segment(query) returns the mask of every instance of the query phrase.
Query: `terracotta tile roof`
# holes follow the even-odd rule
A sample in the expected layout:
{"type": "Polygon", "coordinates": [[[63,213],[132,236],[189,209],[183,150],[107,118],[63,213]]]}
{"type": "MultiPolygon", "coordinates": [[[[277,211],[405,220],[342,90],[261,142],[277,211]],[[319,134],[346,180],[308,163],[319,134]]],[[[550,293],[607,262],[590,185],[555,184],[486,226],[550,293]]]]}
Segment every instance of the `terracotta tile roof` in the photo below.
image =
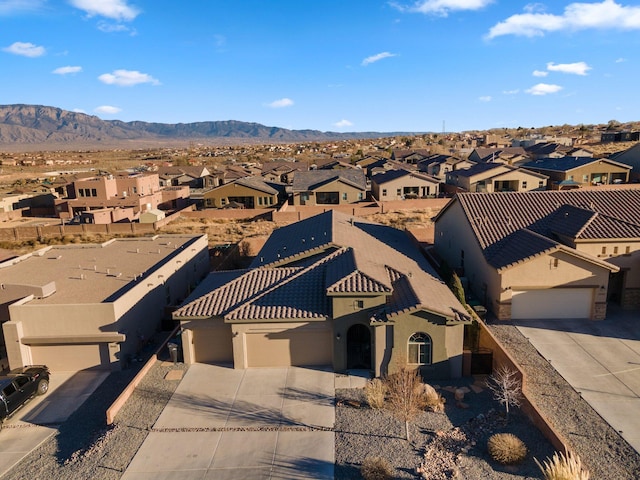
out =
{"type": "Polygon", "coordinates": [[[346,183],[362,190],[366,190],[366,177],[364,173],[361,169],[342,169],[338,170],[314,170],[299,172],[295,175],[292,186],[293,191],[308,191],[313,190],[322,185],[338,180],[346,183]]]}
{"type": "MultiPolygon", "coordinates": [[[[459,202],[488,261],[497,267],[503,267],[547,250],[554,244],[560,246],[563,238],[599,240],[640,238],[640,189],[626,190],[611,190],[516,192],[484,194],[459,194],[454,201],[459,202]]],[[[446,211],[446,206],[436,219],[446,211]]]]}
{"type": "Polygon", "coordinates": [[[291,319],[323,319],[331,316],[331,294],[379,294],[391,297],[380,317],[391,321],[403,311],[426,310],[445,317],[449,321],[464,320],[463,308],[404,233],[393,228],[357,219],[335,211],[327,212],[274,231],[256,258],[248,271],[239,272],[236,278],[227,273],[215,274],[207,285],[201,285],[184,306],[174,313],[174,319],[220,317],[228,321],[241,321],[291,319]],[[218,275],[226,275],[227,283],[222,284],[218,275]]]}

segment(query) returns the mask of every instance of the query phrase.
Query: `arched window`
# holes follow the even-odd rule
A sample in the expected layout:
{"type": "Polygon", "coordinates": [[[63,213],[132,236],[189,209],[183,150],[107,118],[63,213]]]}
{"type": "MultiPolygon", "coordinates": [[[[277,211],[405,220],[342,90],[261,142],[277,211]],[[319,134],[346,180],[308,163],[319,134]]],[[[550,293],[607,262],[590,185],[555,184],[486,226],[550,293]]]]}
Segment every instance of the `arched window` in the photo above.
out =
{"type": "Polygon", "coordinates": [[[408,364],[429,365],[431,364],[432,350],[432,342],[430,336],[421,332],[413,334],[409,339],[408,344],[408,364]]]}

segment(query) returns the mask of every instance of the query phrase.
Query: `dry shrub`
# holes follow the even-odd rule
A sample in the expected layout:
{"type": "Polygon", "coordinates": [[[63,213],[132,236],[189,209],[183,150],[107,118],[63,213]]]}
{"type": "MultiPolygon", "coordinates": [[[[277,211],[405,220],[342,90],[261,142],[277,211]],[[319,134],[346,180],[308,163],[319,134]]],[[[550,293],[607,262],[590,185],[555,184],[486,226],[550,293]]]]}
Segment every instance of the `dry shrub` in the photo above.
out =
{"type": "Polygon", "coordinates": [[[382,380],[375,378],[377,379],[368,380],[364,388],[365,397],[367,402],[371,408],[377,409],[381,409],[384,405],[385,397],[387,390],[386,384],[382,380]]]}
{"type": "Polygon", "coordinates": [[[534,459],[536,463],[542,472],[545,480],[589,480],[590,476],[589,472],[583,467],[579,456],[568,452],[566,454],[556,452],[551,459],[548,459],[541,464],[537,459],[534,459]]]}
{"type": "Polygon", "coordinates": [[[445,399],[430,385],[426,384],[422,384],[421,387],[425,408],[433,412],[444,412],[445,408],[445,399]]]}
{"type": "Polygon", "coordinates": [[[367,457],[363,462],[360,472],[364,480],[389,480],[393,478],[393,468],[387,460],[381,457],[367,457]]]}
{"type": "Polygon", "coordinates": [[[507,433],[499,433],[491,436],[488,440],[487,444],[488,452],[494,460],[504,465],[510,465],[519,463],[523,461],[527,454],[527,449],[523,441],[513,434],[507,433]]]}

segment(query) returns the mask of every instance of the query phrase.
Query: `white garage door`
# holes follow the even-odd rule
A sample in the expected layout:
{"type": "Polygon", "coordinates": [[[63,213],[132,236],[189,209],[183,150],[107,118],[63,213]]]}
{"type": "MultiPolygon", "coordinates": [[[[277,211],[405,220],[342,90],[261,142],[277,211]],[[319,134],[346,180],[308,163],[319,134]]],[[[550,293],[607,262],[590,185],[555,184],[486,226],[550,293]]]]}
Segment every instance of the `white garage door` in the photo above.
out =
{"type": "Polygon", "coordinates": [[[307,326],[285,330],[266,330],[248,333],[246,335],[246,343],[248,366],[253,367],[307,366],[316,365],[332,365],[332,336],[331,329],[324,325],[311,324],[307,326]]]}
{"type": "Polygon", "coordinates": [[[195,361],[202,363],[226,363],[233,362],[233,352],[231,326],[227,324],[223,324],[210,328],[197,328],[193,329],[193,338],[195,361]]]}
{"type": "Polygon", "coordinates": [[[31,359],[34,364],[40,364],[47,365],[51,371],[57,372],[64,371],[78,371],[97,367],[110,368],[109,361],[107,344],[60,344],[58,345],[37,345],[31,346],[31,359]],[[101,349],[103,353],[101,356],[101,349]]]}
{"type": "Polygon", "coordinates": [[[537,319],[570,318],[590,318],[593,304],[593,288],[563,288],[561,289],[554,289],[519,291],[514,291],[512,298],[512,308],[511,315],[512,319],[537,319]]]}

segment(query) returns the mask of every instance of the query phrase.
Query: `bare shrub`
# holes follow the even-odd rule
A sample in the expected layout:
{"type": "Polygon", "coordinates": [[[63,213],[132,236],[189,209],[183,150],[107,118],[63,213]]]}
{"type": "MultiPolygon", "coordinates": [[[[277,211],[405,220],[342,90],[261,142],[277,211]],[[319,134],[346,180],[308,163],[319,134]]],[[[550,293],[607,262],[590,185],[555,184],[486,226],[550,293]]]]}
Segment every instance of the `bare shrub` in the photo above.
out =
{"type": "Polygon", "coordinates": [[[517,371],[506,366],[502,366],[493,372],[489,379],[487,386],[493,393],[494,399],[505,407],[506,415],[508,421],[511,406],[515,407],[519,407],[522,396],[522,382],[517,371]]]}
{"type": "Polygon", "coordinates": [[[393,416],[399,419],[405,423],[405,428],[406,440],[410,441],[409,423],[425,408],[425,401],[422,389],[422,383],[418,371],[402,366],[399,371],[387,377],[386,381],[388,393],[386,404],[393,416]]]}
{"type": "Polygon", "coordinates": [[[381,380],[376,378],[368,381],[367,382],[364,388],[365,397],[367,402],[371,408],[376,409],[380,409],[384,407],[385,397],[387,391],[387,387],[385,383],[381,380]]]}
{"type": "Polygon", "coordinates": [[[389,480],[393,478],[393,468],[387,460],[381,457],[367,457],[363,462],[360,472],[364,480],[389,480]]]}
{"type": "Polygon", "coordinates": [[[545,460],[542,464],[536,459],[534,459],[536,463],[542,472],[545,480],[589,480],[590,476],[589,471],[583,468],[581,460],[579,456],[568,452],[565,454],[556,452],[551,459],[545,460]]]}
{"type": "Polygon", "coordinates": [[[492,435],[488,440],[487,445],[488,452],[494,460],[504,465],[510,465],[519,463],[523,461],[527,454],[527,448],[523,441],[513,434],[507,433],[500,433],[492,435]]]}

